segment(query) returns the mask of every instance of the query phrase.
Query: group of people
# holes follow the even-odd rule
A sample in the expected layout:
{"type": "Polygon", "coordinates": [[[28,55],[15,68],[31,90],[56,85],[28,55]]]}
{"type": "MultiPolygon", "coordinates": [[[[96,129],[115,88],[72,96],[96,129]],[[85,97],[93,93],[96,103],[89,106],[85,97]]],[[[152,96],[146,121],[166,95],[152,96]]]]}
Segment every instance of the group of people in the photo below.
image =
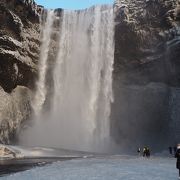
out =
{"type": "Polygon", "coordinates": [[[171,146],[167,149],[169,149],[169,152],[172,156],[173,154],[174,151],[174,155],[175,154],[177,150],[177,146],[171,147],[171,146]]]}
{"type": "MultiPolygon", "coordinates": [[[[180,144],[177,144],[177,146],[171,147],[169,147],[169,152],[172,156],[174,153],[175,158],[177,158],[176,167],[179,171],[179,180],[180,178],[180,144]]],[[[143,157],[145,157],[149,158],[150,156],[150,149],[146,146],[142,149],[142,153],[143,157]]],[[[140,157],[141,153],[141,148],[138,148],[137,151],[140,157]]]]}
{"type": "MultiPolygon", "coordinates": [[[[142,150],[142,154],[144,158],[145,157],[149,158],[150,156],[150,151],[149,147],[145,146],[142,150]]],[[[141,148],[138,148],[137,153],[138,151],[139,157],[141,154],[141,148]]]]}

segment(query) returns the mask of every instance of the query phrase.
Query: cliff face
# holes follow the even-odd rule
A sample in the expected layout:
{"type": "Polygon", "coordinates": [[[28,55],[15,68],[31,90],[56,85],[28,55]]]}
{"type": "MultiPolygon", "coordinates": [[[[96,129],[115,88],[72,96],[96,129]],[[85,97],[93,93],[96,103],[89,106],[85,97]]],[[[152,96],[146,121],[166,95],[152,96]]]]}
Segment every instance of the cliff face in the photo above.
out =
{"type": "Polygon", "coordinates": [[[150,0],[146,1],[142,0],[135,1],[131,0],[132,1],[125,1],[123,4],[119,2],[118,4],[120,9],[116,11],[117,16],[116,19],[116,32],[115,39],[116,43],[115,60],[115,69],[119,72],[127,72],[128,79],[131,83],[144,85],[150,82],[162,82],[172,86],[179,86],[180,82],[180,72],[178,58],[179,48],[179,39],[180,31],[179,27],[180,13],[180,5],[178,0],[150,0]],[[136,69],[136,76],[131,75],[132,69],[134,73],[136,69]]]}
{"type": "Polygon", "coordinates": [[[126,145],[133,141],[135,146],[146,144],[152,145],[158,149],[162,148],[162,146],[166,147],[168,143],[175,143],[180,136],[180,129],[178,129],[176,125],[179,121],[179,110],[172,108],[180,105],[176,99],[179,97],[180,77],[180,26],[180,1],[176,0],[117,0],[115,4],[115,9],[116,17],[115,21],[116,25],[115,30],[115,54],[114,77],[114,83],[115,101],[112,110],[112,134],[118,142],[126,145]]]}
{"type": "Polygon", "coordinates": [[[0,84],[6,92],[10,92],[18,85],[29,86],[27,87],[32,87],[34,77],[37,72],[37,62],[39,54],[40,37],[39,36],[39,19],[36,5],[32,1],[31,3],[21,0],[4,0],[0,2],[0,64],[0,84]]]}
{"type": "Polygon", "coordinates": [[[41,8],[36,5],[34,1],[20,0],[1,0],[0,3],[0,87],[0,97],[1,101],[0,110],[0,142],[7,143],[16,133],[20,127],[20,125],[23,121],[27,119],[30,114],[30,89],[32,89],[34,85],[34,81],[37,74],[37,68],[39,53],[40,40],[39,15],[41,8]]]}

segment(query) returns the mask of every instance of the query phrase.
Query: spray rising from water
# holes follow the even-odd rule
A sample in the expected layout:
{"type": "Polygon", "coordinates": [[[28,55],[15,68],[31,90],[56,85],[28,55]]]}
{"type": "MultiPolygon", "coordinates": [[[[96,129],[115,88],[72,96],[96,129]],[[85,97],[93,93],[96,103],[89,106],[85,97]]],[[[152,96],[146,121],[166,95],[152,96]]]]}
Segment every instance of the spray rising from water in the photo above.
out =
{"type": "MultiPolygon", "coordinates": [[[[51,107],[48,118],[42,117],[34,127],[28,134],[29,142],[39,144],[37,145],[52,146],[81,150],[96,151],[104,148],[110,136],[110,126],[109,121],[111,102],[113,101],[112,84],[112,76],[114,56],[114,33],[113,8],[110,6],[96,6],[89,9],[78,11],[63,11],[60,31],[59,48],[54,71],[53,73],[54,85],[54,90],[51,107]]],[[[43,55],[41,60],[45,65],[44,71],[40,73],[42,77],[37,84],[45,93],[45,81],[47,54],[43,52],[40,53],[43,55]]],[[[47,40],[43,39],[42,51],[48,52],[49,44],[49,39],[47,35],[47,40]]],[[[37,105],[42,107],[42,101],[37,101],[37,105]]],[[[52,27],[50,26],[45,26],[45,29],[52,27]]],[[[50,35],[50,30],[46,30],[50,35]]],[[[39,97],[38,90],[37,92],[37,97],[39,97]]]]}

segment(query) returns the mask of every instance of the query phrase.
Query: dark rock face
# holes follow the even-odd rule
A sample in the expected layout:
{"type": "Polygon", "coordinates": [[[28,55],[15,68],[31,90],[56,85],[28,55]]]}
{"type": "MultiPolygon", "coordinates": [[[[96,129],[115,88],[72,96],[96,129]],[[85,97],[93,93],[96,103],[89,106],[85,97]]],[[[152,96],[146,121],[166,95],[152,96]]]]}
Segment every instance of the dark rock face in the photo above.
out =
{"type": "Polygon", "coordinates": [[[30,89],[33,89],[34,85],[35,79],[37,75],[40,41],[39,13],[41,13],[41,7],[37,6],[33,0],[28,1],[26,0],[1,0],[0,3],[0,87],[2,87],[0,90],[0,97],[1,101],[0,110],[0,142],[5,143],[9,143],[11,139],[15,138],[15,136],[24,120],[27,120],[30,115],[31,108],[30,103],[30,89]]]}
{"type": "Polygon", "coordinates": [[[0,90],[0,102],[1,100],[0,109],[0,142],[3,143],[10,143],[10,141],[15,139],[19,132],[22,124],[28,119],[29,119],[31,112],[31,93],[29,89],[25,87],[19,86],[17,86],[12,92],[11,94],[6,93],[1,87],[0,90]]]}
{"type": "Polygon", "coordinates": [[[177,94],[174,96],[179,96],[178,91],[180,84],[180,26],[180,1],[176,0],[135,0],[125,1],[117,0],[115,4],[116,21],[115,32],[115,54],[114,77],[114,85],[115,101],[112,107],[112,134],[116,139],[117,142],[127,147],[130,142],[134,142],[135,149],[138,146],[148,144],[158,150],[168,147],[169,143],[175,143],[180,136],[180,129],[176,128],[168,128],[172,126],[172,122],[178,122],[179,113],[178,110],[172,110],[172,102],[175,99],[173,94],[177,94]]]}
{"type": "Polygon", "coordinates": [[[116,43],[115,58],[115,73],[118,69],[118,72],[131,72],[131,68],[134,73],[136,69],[136,76],[132,75],[128,73],[128,77],[129,81],[132,79],[131,83],[139,84],[143,85],[150,82],[163,82],[170,85],[174,86],[178,86],[180,83],[180,79],[179,68],[173,66],[178,65],[178,54],[180,49],[179,42],[179,38],[180,32],[179,28],[180,8],[180,4],[178,4],[178,0],[168,0],[164,1],[158,0],[152,0],[146,1],[142,0],[136,1],[131,0],[129,3],[126,3],[128,14],[126,12],[128,19],[124,19],[118,14],[123,14],[121,8],[122,5],[120,3],[120,10],[115,13],[117,13],[116,24],[115,45],[116,43]]]}
{"type": "Polygon", "coordinates": [[[32,88],[35,76],[37,72],[37,62],[39,54],[40,37],[39,28],[39,17],[37,12],[38,8],[33,1],[29,2],[20,0],[2,0],[0,3],[0,84],[5,91],[10,92],[18,85],[28,86],[32,88]]]}

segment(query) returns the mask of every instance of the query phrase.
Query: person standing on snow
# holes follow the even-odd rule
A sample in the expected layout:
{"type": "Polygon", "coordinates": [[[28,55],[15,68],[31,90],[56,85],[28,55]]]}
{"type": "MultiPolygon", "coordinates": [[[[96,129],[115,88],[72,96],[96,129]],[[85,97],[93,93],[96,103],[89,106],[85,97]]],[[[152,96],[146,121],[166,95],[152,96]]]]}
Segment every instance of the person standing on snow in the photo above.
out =
{"type": "Polygon", "coordinates": [[[149,158],[150,156],[150,151],[149,147],[145,146],[143,149],[143,157],[145,157],[149,158]]]}
{"type": "Polygon", "coordinates": [[[169,153],[172,155],[173,154],[172,151],[172,147],[170,145],[169,149],[169,153]]]}
{"type": "Polygon", "coordinates": [[[179,145],[178,143],[177,148],[175,155],[175,158],[177,158],[176,167],[179,171],[179,180],[180,178],[180,143],[179,145]]]}
{"type": "Polygon", "coordinates": [[[149,158],[150,158],[150,150],[147,146],[146,151],[146,157],[149,158]]]}
{"type": "Polygon", "coordinates": [[[143,157],[147,156],[146,155],[146,151],[147,147],[144,147],[143,150],[143,157]]]}
{"type": "Polygon", "coordinates": [[[137,150],[138,155],[140,156],[141,154],[141,150],[140,146],[137,150]]]}
{"type": "Polygon", "coordinates": [[[175,156],[177,149],[177,147],[176,145],[173,147],[174,153],[175,156]]]}

